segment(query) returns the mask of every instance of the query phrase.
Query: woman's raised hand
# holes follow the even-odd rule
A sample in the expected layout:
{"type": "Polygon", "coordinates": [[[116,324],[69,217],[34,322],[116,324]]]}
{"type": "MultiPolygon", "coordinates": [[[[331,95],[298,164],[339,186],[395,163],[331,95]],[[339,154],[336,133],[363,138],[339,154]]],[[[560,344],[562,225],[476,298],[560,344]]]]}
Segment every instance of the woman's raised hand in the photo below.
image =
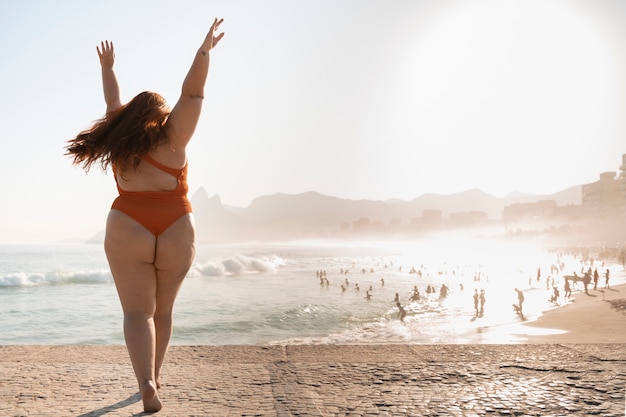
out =
{"type": "Polygon", "coordinates": [[[101,42],[101,47],[96,47],[100,61],[101,67],[113,67],[115,58],[113,42],[105,41],[101,42]]]}
{"type": "Polygon", "coordinates": [[[224,32],[223,32],[216,36],[215,35],[220,25],[224,19],[219,19],[219,21],[216,17],[205,39],[201,48],[203,55],[209,52],[213,48],[217,45],[224,35],[224,32]]]}

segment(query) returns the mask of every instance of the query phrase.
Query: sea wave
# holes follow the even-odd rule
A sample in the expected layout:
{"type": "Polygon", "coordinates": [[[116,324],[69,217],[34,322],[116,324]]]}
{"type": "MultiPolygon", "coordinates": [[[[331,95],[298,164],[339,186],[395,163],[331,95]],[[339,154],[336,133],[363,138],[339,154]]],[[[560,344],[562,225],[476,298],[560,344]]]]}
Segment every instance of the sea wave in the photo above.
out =
{"type": "Polygon", "coordinates": [[[27,287],[39,285],[82,283],[107,283],[112,282],[112,276],[108,270],[92,270],[90,271],[62,272],[49,272],[45,273],[33,272],[28,273],[22,272],[7,273],[0,276],[0,287],[27,287]]]}
{"type": "MultiPolygon", "coordinates": [[[[197,261],[191,267],[190,275],[203,276],[221,276],[264,273],[275,273],[286,261],[277,255],[255,255],[251,256],[239,254],[219,260],[197,261]]],[[[28,287],[40,285],[54,285],[78,283],[113,283],[112,275],[108,269],[93,269],[95,270],[39,272],[27,272],[23,271],[11,272],[6,272],[0,275],[0,287],[28,287]]]]}
{"type": "Polygon", "coordinates": [[[279,268],[285,264],[284,259],[276,255],[248,255],[238,254],[221,260],[216,260],[198,261],[192,267],[192,272],[202,276],[216,276],[235,275],[255,273],[275,273],[279,268]]]}

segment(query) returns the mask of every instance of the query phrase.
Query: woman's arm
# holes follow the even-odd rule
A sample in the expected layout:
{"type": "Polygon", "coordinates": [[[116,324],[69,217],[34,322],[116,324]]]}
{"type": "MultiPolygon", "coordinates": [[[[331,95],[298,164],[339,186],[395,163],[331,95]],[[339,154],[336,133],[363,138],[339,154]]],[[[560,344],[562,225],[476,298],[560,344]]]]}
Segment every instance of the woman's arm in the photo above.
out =
{"type": "Polygon", "coordinates": [[[106,110],[107,114],[121,107],[120,88],[113,68],[115,57],[113,43],[108,41],[101,42],[101,51],[98,46],[96,47],[101,65],[102,80],[103,86],[104,98],[107,106],[106,110]]]}
{"type": "Polygon", "coordinates": [[[215,19],[202,44],[196,53],[194,60],[182,86],[181,96],[172,110],[167,122],[168,134],[173,149],[180,148],[184,148],[191,138],[195,130],[200,116],[203,98],[204,98],[204,88],[208,74],[210,59],[210,52],[224,36],[223,32],[216,36],[214,36],[223,20],[215,19]]]}

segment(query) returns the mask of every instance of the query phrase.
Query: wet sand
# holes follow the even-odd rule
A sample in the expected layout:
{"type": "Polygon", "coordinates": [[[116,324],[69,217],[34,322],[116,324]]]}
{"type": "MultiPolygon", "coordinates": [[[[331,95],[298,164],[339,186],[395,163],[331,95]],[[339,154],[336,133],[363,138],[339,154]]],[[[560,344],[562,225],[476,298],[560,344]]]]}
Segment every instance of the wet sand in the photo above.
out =
{"type": "MultiPolygon", "coordinates": [[[[613,286],[609,289],[589,289],[588,295],[583,292],[574,294],[572,303],[546,312],[535,321],[526,323],[524,327],[529,326],[536,329],[550,330],[549,334],[528,334],[528,343],[626,343],[626,309],[612,307],[612,303],[626,300],[626,284],[613,286]]],[[[535,333],[531,328],[528,333],[535,333]]]]}

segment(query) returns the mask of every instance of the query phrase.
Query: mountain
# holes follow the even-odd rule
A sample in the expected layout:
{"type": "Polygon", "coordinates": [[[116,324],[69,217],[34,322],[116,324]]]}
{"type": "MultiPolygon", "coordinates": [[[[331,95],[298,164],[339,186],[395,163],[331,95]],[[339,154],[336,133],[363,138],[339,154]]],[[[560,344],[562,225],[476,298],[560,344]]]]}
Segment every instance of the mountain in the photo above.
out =
{"type": "Polygon", "coordinates": [[[551,195],[543,199],[549,200],[555,200],[558,206],[577,205],[582,204],[582,186],[573,186],[557,193],[551,195]]]}
{"type": "Polygon", "coordinates": [[[277,239],[319,237],[327,237],[337,232],[343,227],[349,228],[352,223],[362,218],[372,222],[387,224],[392,221],[405,224],[421,217],[424,210],[440,210],[443,218],[447,218],[451,213],[468,212],[485,212],[489,219],[499,219],[505,206],[518,203],[529,203],[545,200],[554,200],[560,206],[581,204],[582,194],[582,186],[575,186],[551,195],[533,195],[515,192],[501,198],[495,197],[477,189],[447,195],[428,193],[409,201],[395,199],[383,201],[377,200],[354,200],[328,196],[312,191],[294,195],[281,193],[258,197],[246,208],[225,207],[217,195],[210,197],[204,188],[200,188],[191,198],[197,225],[197,236],[199,241],[231,241],[257,239],[277,239]]]}
{"type": "Polygon", "coordinates": [[[196,234],[199,240],[205,241],[210,240],[212,236],[219,236],[221,241],[226,240],[238,240],[247,238],[247,233],[251,228],[251,224],[238,214],[224,208],[221,201],[220,197],[216,195],[210,198],[205,189],[201,187],[193,196],[190,200],[196,220],[196,234]]]}

